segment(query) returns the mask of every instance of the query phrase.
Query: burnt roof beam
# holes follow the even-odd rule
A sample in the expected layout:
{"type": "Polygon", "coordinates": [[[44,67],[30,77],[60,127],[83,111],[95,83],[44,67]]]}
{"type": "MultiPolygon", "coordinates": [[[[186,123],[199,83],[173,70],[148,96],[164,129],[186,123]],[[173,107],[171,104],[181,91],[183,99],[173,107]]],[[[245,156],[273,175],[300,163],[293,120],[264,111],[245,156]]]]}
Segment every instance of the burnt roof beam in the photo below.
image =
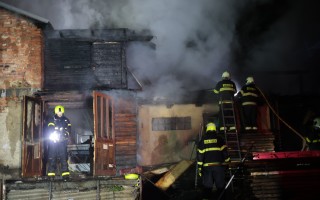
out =
{"type": "Polygon", "coordinates": [[[154,37],[148,33],[144,33],[138,34],[131,30],[124,28],[121,29],[77,29],[55,30],[51,30],[45,31],[45,36],[49,39],[76,39],[84,41],[88,41],[92,42],[99,41],[105,41],[103,42],[114,41],[122,42],[131,41],[149,41],[154,37]]]}

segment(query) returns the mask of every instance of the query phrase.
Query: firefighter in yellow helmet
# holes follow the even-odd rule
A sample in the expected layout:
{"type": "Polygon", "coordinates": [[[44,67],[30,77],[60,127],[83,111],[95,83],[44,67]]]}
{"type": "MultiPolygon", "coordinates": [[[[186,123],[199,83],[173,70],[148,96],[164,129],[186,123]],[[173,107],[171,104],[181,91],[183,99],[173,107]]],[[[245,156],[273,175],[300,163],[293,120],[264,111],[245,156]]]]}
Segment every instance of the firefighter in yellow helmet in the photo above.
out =
{"type": "Polygon", "coordinates": [[[309,129],[306,137],[306,140],[309,150],[320,150],[320,117],[317,117],[313,119],[313,123],[310,131],[309,129]]]}
{"type": "Polygon", "coordinates": [[[197,149],[197,160],[199,176],[202,177],[202,181],[204,192],[204,198],[211,198],[212,194],[211,195],[214,183],[218,191],[218,195],[223,191],[225,184],[225,173],[226,167],[230,161],[230,159],[225,142],[216,132],[216,125],[210,122],[206,126],[206,132],[201,139],[198,144],[197,149]]]}
{"type": "Polygon", "coordinates": [[[219,130],[222,131],[234,131],[236,130],[235,121],[234,119],[228,118],[224,119],[223,115],[232,115],[232,111],[228,108],[232,108],[232,104],[234,100],[234,95],[235,95],[237,91],[235,83],[231,80],[231,76],[229,72],[225,71],[224,73],[223,71],[221,78],[222,78],[216,85],[214,90],[214,93],[218,95],[220,108],[219,115],[219,130]],[[227,109],[222,110],[222,106],[227,109]]]}
{"type": "Polygon", "coordinates": [[[71,124],[69,119],[64,115],[65,111],[64,107],[60,105],[56,105],[54,109],[54,115],[48,122],[48,150],[48,169],[47,174],[49,178],[55,178],[58,164],[58,160],[61,166],[60,170],[62,178],[66,179],[69,177],[70,173],[68,169],[68,165],[67,161],[68,157],[67,152],[67,147],[69,135],[71,132],[71,124]]]}

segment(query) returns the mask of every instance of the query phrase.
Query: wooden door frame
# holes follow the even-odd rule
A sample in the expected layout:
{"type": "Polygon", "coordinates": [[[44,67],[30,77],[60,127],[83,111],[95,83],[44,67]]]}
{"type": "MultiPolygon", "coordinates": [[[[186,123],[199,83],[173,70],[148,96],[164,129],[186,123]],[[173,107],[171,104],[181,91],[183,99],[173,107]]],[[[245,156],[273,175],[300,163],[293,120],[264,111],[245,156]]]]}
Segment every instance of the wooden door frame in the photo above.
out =
{"type": "Polygon", "coordinates": [[[94,147],[93,176],[112,176],[116,174],[115,148],[115,141],[114,118],[114,104],[113,99],[109,96],[100,92],[93,91],[94,111],[93,109],[94,117],[94,147]]]}
{"type": "Polygon", "coordinates": [[[23,107],[22,142],[22,162],[21,168],[22,166],[21,176],[25,178],[26,177],[42,177],[43,161],[42,162],[43,154],[43,112],[43,102],[38,98],[28,96],[24,96],[23,103],[23,107]],[[39,107],[39,111],[38,115],[39,118],[38,125],[36,125],[36,105],[40,106],[39,107]],[[28,107],[31,102],[31,108],[28,107]],[[30,125],[28,123],[30,119],[30,125]],[[28,114],[30,110],[30,115],[28,114]]]}

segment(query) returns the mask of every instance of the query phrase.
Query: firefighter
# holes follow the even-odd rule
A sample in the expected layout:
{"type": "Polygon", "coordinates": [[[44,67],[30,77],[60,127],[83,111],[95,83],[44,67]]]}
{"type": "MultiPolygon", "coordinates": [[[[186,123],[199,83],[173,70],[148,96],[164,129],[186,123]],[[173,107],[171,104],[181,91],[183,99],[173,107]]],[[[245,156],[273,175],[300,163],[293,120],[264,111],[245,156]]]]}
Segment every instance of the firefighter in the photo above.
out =
{"type": "Polygon", "coordinates": [[[311,128],[312,129],[308,131],[308,134],[306,138],[307,145],[308,143],[309,150],[320,150],[320,117],[318,117],[313,120],[313,124],[311,128]]]}
{"type": "Polygon", "coordinates": [[[219,81],[216,86],[213,92],[219,96],[219,102],[220,108],[219,115],[219,121],[220,131],[232,131],[236,130],[235,123],[235,119],[225,118],[224,120],[223,117],[225,115],[232,116],[234,111],[230,110],[229,108],[233,108],[232,104],[234,100],[234,96],[237,90],[235,84],[231,79],[230,73],[228,71],[224,71],[222,75],[222,80],[219,81]],[[227,108],[224,112],[221,108],[221,107],[227,108]]]}
{"type": "Polygon", "coordinates": [[[230,158],[228,154],[227,147],[224,140],[220,137],[216,131],[216,125],[210,122],[206,126],[206,132],[201,139],[198,144],[197,149],[197,156],[198,172],[200,177],[202,177],[202,181],[204,192],[204,198],[210,198],[214,183],[217,189],[218,195],[222,192],[225,186],[225,173],[226,167],[230,161],[230,158]]]}
{"type": "Polygon", "coordinates": [[[58,163],[59,160],[61,166],[60,171],[62,178],[66,179],[69,178],[70,173],[68,169],[68,165],[67,161],[68,157],[67,152],[67,147],[69,135],[71,132],[71,124],[69,119],[64,115],[65,111],[64,107],[58,104],[54,109],[54,115],[48,122],[48,133],[49,137],[48,144],[48,172],[47,174],[49,178],[54,178],[56,174],[58,163]]]}
{"type": "Polygon", "coordinates": [[[249,76],[246,80],[246,83],[237,94],[237,98],[239,98],[241,105],[242,110],[243,122],[245,132],[248,132],[257,131],[258,127],[257,126],[257,112],[258,104],[260,100],[260,93],[255,84],[253,77],[249,76]]]}

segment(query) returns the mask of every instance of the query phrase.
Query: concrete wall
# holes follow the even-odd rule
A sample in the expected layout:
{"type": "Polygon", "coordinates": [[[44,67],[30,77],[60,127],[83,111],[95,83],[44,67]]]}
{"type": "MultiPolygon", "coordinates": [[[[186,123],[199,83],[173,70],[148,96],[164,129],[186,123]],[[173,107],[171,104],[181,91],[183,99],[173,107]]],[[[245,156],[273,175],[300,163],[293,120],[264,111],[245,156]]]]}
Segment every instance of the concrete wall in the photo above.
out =
{"type": "Polygon", "coordinates": [[[42,81],[42,74],[43,60],[42,55],[43,41],[43,37],[41,29],[34,25],[34,23],[30,20],[4,9],[0,8],[0,93],[0,162],[0,166],[9,166],[9,169],[17,169],[21,167],[21,146],[22,124],[22,101],[24,95],[31,95],[35,91],[41,89],[42,81]]]}
{"type": "Polygon", "coordinates": [[[197,138],[203,119],[203,113],[211,113],[213,114],[218,112],[218,106],[212,105],[203,105],[202,107],[198,107],[193,104],[187,104],[185,105],[174,105],[169,108],[165,105],[143,105],[139,107],[138,118],[139,119],[138,126],[138,164],[142,166],[150,166],[159,164],[179,162],[183,159],[190,159],[191,155],[195,159],[196,150],[192,151],[194,147],[194,142],[191,141],[197,138]],[[182,130],[160,131],[152,131],[152,118],[169,117],[188,117],[191,116],[191,130],[182,130]]]}

